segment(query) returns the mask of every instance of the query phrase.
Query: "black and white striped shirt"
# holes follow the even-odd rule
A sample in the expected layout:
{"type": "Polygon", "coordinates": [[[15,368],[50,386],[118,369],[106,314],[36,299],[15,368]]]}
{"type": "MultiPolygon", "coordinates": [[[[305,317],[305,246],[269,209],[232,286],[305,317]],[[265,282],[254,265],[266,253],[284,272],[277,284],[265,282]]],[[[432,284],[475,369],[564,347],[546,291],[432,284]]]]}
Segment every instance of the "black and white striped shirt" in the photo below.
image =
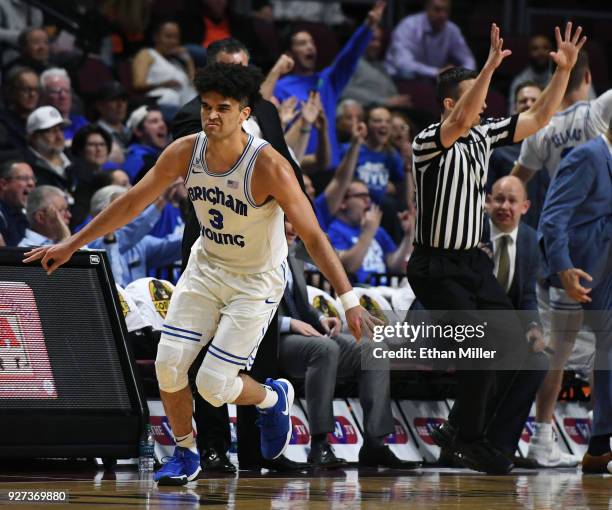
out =
{"type": "Polygon", "coordinates": [[[472,128],[467,136],[459,138],[448,150],[442,146],[440,138],[441,123],[432,124],[418,135],[413,142],[414,165],[412,170],[415,181],[417,201],[416,244],[428,247],[461,250],[477,247],[481,238],[489,158],[493,148],[512,144],[518,116],[498,119],[486,119],[479,125],[472,128]]]}

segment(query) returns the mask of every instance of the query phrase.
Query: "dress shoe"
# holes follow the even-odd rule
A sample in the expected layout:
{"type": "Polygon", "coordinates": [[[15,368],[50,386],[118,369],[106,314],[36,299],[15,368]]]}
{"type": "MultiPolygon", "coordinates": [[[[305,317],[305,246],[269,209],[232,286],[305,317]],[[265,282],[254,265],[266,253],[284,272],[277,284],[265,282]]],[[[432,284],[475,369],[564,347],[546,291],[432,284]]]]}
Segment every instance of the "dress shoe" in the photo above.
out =
{"type": "Polygon", "coordinates": [[[201,464],[203,471],[212,472],[235,473],[237,468],[231,462],[225,453],[221,452],[214,448],[205,449],[201,458],[201,464]]]}
{"type": "Polygon", "coordinates": [[[359,451],[359,466],[380,467],[384,467],[396,469],[414,469],[421,466],[421,462],[405,461],[400,459],[391,451],[389,447],[385,445],[369,444],[366,441],[359,451]]]}
{"type": "Polygon", "coordinates": [[[431,431],[431,438],[436,444],[450,453],[464,466],[474,470],[484,472],[490,474],[508,474],[514,466],[512,462],[501,452],[485,439],[481,439],[469,442],[462,440],[458,435],[456,430],[448,423],[445,423],[431,431]]]}
{"type": "Polygon", "coordinates": [[[438,467],[453,468],[460,468],[464,466],[459,462],[454,453],[450,451],[446,448],[441,448],[437,463],[438,467]]]}
{"type": "Polygon", "coordinates": [[[582,473],[612,473],[612,464],[610,464],[612,461],[612,452],[608,452],[604,454],[597,456],[586,453],[585,454],[582,461],[582,473]]]}
{"type": "MultiPolygon", "coordinates": [[[[282,455],[274,459],[262,459],[261,464],[255,468],[259,469],[264,468],[270,470],[280,472],[289,472],[306,471],[311,467],[306,463],[293,461],[283,455],[282,455]]],[[[247,466],[245,469],[249,469],[247,466]]],[[[253,470],[253,467],[249,468],[253,470]]]]}
{"type": "Polygon", "coordinates": [[[326,442],[318,442],[313,444],[312,444],[310,452],[308,455],[308,462],[312,467],[326,469],[330,469],[339,468],[347,466],[346,460],[336,457],[336,456],[330,444],[326,442]]]}

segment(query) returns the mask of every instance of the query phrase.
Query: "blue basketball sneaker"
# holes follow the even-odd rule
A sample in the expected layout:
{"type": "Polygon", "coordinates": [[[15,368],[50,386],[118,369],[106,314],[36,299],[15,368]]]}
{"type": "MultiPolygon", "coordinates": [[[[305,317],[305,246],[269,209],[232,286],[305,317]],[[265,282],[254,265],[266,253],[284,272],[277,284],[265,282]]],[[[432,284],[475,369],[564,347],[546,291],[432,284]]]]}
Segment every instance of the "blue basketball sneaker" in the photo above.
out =
{"type": "Polygon", "coordinates": [[[273,407],[266,409],[257,409],[260,415],[257,421],[257,425],[261,428],[261,446],[262,456],[267,459],[274,459],[283,454],[288,445],[291,438],[292,432],[291,410],[294,398],[294,389],[290,382],[284,379],[275,379],[268,378],[265,384],[278,393],[278,401],[273,407]]]}
{"type": "Polygon", "coordinates": [[[195,480],[199,474],[201,470],[199,453],[195,453],[187,448],[177,446],[172,457],[154,474],[154,479],[159,485],[174,486],[183,485],[190,481],[195,480]]]}

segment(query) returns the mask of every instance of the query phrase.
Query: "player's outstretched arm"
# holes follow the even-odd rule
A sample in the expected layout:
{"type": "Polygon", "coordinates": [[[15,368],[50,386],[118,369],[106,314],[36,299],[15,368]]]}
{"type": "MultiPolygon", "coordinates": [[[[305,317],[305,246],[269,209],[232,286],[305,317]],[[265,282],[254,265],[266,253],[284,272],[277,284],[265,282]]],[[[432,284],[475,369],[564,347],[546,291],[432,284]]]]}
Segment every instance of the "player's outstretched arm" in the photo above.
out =
{"type": "Polygon", "coordinates": [[[365,334],[371,337],[374,325],[381,325],[381,321],[373,317],[359,305],[359,301],[352,292],[352,287],[337,255],[319,225],[311,205],[301,189],[290,164],[270,147],[267,147],[260,155],[257,161],[252,184],[252,192],[259,204],[269,195],[276,199],[305,245],[308,252],[317,266],[332,285],[339,296],[346,296],[344,301],[350,305],[345,307],[347,324],[353,335],[357,340],[361,339],[363,326],[365,334]]]}
{"type": "Polygon", "coordinates": [[[166,148],[150,171],[131,189],[109,205],[84,228],[61,243],[51,246],[39,247],[25,253],[24,263],[40,260],[49,275],[68,260],[74,252],[94,240],[116,230],[130,222],[169,186],[180,175],[186,175],[194,141],[194,136],[179,139],[166,148]]]}
{"type": "MultiPolygon", "coordinates": [[[[549,83],[537,100],[529,109],[519,115],[513,141],[518,142],[535,133],[549,122],[554,113],[558,110],[566,90],[571,70],[575,64],[580,50],[586,41],[586,37],[581,37],[582,27],[578,27],[572,36],[572,22],[567,22],[564,35],[562,39],[559,27],[555,27],[555,34],[558,51],[550,53],[551,60],[556,64],[556,69],[549,83]]],[[[524,174],[518,177],[531,177],[524,174]]]]}
{"type": "Polygon", "coordinates": [[[447,148],[451,147],[459,137],[471,128],[474,119],[480,114],[485,101],[492,76],[495,70],[506,57],[510,55],[512,51],[503,49],[503,40],[500,36],[500,30],[494,22],[491,26],[491,45],[487,60],[471,88],[458,100],[451,113],[444,121],[440,129],[440,137],[442,145],[447,148]]]}

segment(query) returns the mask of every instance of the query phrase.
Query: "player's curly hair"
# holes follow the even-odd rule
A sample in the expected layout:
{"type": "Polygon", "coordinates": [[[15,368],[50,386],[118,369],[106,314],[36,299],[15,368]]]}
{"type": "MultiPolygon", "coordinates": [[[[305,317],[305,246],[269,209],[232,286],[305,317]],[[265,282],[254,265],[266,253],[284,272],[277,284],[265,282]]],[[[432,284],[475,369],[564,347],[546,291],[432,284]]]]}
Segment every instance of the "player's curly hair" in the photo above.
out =
{"type": "Polygon", "coordinates": [[[194,85],[199,94],[213,91],[218,93],[225,97],[232,98],[240,102],[242,107],[248,106],[252,107],[255,102],[261,98],[260,91],[260,86],[263,80],[263,76],[260,70],[256,67],[233,64],[213,63],[203,68],[197,70],[194,81],[194,85]]]}

